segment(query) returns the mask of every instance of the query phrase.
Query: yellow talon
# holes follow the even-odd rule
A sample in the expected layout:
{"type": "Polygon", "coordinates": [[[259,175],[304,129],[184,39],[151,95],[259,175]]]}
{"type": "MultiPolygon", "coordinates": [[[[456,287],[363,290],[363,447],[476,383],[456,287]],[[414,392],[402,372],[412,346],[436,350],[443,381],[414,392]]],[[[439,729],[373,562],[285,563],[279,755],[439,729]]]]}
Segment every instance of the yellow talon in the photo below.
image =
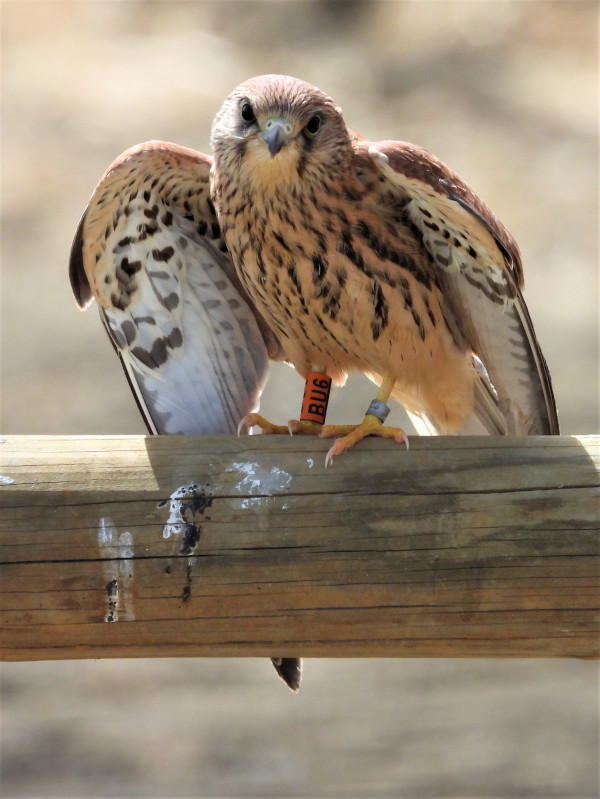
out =
{"type": "Polygon", "coordinates": [[[404,443],[409,449],[409,442],[405,431],[400,428],[384,426],[380,419],[370,414],[366,414],[362,422],[356,426],[340,425],[325,425],[320,432],[320,437],[325,438],[333,436],[339,433],[344,434],[335,441],[326,456],[325,463],[326,468],[332,463],[333,457],[341,454],[364,438],[370,435],[387,438],[392,438],[398,443],[404,443]]]}

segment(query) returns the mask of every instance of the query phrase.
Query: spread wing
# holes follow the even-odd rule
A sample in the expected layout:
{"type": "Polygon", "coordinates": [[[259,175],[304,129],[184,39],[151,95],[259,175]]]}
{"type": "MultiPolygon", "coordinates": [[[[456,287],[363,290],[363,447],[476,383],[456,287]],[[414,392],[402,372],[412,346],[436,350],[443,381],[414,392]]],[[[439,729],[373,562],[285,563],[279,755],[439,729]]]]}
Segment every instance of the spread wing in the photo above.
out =
{"type": "MultiPolygon", "coordinates": [[[[557,434],[559,430],[555,403],[549,374],[521,290],[523,283],[521,256],[516,242],[474,192],[455,174],[432,154],[409,143],[386,141],[372,144],[357,140],[355,146],[358,156],[371,159],[382,177],[382,204],[394,203],[401,209],[405,220],[421,238],[436,265],[444,302],[444,318],[458,345],[471,350],[477,375],[474,410],[459,433],[515,435],[557,434]]],[[[424,417],[413,419],[422,432],[439,433],[432,419],[424,417]]]]}
{"type": "Polygon", "coordinates": [[[243,416],[256,409],[267,375],[269,358],[279,359],[279,343],[251,304],[238,279],[220,233],[209,191],[209,174],[212,160],[203,154],[165,142],[147,142],[124,152],[109,168],[95,190],[79,224],[70,257],[70,278],[75,298],[82,309],[96,299],[105,328],[119,356],[149,430],[153,433],[186,434],[233,433],[243,416]]]}

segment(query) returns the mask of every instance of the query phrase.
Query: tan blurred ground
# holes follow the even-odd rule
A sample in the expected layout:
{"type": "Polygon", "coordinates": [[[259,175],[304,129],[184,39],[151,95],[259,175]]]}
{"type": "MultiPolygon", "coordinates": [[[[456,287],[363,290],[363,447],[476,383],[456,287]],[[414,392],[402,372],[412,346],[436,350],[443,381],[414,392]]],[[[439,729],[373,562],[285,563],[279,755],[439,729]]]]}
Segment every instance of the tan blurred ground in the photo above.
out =
{"type": "MultiPolygon", "coordinates": [[[[371,138],[403,138],[430,148],[475,187],[517,238],[525,256],[526,298],[552,374],[564,433],[598,432],[597,111],[598,4],[594,2],[212,2],[15,2],[2,2],[2,431],[12,433],[144,433],[124,378],[93,310],[80,315],[70,295],[66,268],[71,239],[87,199],[103,170],[119,152],[140,140],[162,138],[207,151],[210,122],[226,94],[245,77],[266,72],[285,72],[315,83],[342,104],[348,124],[371,138]]],[[[598,667],[589,663],[469,661],[308,661],[303,691],[296,698],[278,684],[267,661],[100,662],[4,665],[2,672],[2,796],[197,796],[598,797],[598,667]]],[[[267,416],[287,419],[297,411],[302,382],[288,367],[275,369],[261,405],[267,416]]],[[[335,396],[330,418],[360,418],[373,389],[358,377],[335,396]]]]}

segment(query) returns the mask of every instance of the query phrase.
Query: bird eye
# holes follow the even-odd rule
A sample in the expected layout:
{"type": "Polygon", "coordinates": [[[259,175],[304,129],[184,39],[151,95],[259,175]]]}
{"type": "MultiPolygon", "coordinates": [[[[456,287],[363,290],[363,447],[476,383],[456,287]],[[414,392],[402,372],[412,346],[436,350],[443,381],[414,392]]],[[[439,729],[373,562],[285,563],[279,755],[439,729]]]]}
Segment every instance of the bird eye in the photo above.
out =
{"type": "Polygon", "coordinates": [[[240,113],[243,120],[248,123],[251,123],[255,121],[255,115],[252,107],[250,103],[244,102],[241,107],[240,113]]]}
{"type": "Polygon", "coordinates": [[[320,128],[321,124],[321,117],[318,115],[314,115],[308,122],[305,127],[305,130],[312,136],[316,135],[320,128]]]}

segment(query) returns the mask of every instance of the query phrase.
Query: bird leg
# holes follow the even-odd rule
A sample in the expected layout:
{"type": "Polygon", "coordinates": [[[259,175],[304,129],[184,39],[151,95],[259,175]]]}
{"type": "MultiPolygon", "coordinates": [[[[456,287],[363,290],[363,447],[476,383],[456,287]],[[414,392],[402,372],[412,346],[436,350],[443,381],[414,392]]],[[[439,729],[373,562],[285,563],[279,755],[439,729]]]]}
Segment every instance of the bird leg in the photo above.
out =
{"type": "Polygon", "coordinates": [[[252,413],[243,418],[238,427],[238,435],[244,426],[250,427],[259,426],[264,434],[319,434],[325,421],[331,386],[331,378],[323,371],[315,369],[307,374],[300,416],[300,420],[290,420],[287,426],[273,424],[258,414],[252,413]]]}
{"type": "Polygon", "coordinates": [[[323,438],[331,437],[342,433],[342,437],[337,439],[329,450],[326,457],[326,468],[332,461],[333,456],[339,455],[367,436],[372,435],[383,437],[392,438],[399,443],[404,443],[408,449],[408,438],[402,428],[386,427],[383,423],[389,413],[389,409],[386,403],[392,391],[395,381],[392,377],[385,376],[375,399],[371,402],[362,422],[357,425],[325,425],[321,428],[319,436],[323,438]]]}

